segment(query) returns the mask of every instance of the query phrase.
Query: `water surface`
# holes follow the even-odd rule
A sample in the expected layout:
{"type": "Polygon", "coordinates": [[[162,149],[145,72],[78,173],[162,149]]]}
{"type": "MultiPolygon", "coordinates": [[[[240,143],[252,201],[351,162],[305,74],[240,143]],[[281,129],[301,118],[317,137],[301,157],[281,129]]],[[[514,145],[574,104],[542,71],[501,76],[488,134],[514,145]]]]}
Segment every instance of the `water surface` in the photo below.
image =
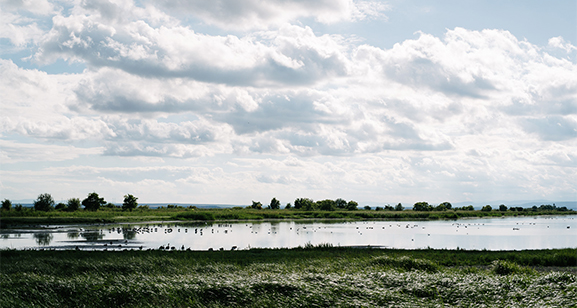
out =
{"type": "Polygon", "coordinates": [[[426,248],[509,250],[567,248],[577,248],[577,216],[548,216],[463,219],[455,221],[366,221],[333,223],[319,222],[248,222],[227,224],[217,223],[210,224],[200,223],[155,223],[87,225],[51,225],[17,229],[4,229],[0,231],[0,248],[23,249],[71,249],[94,250],[155,249],[164,248],[177,250],[186,249],[196,250],[221,249],[248,249],[252,247],[267,248],[291,248],[310,244],[315,245],[327,243],[337,246],[364,246],[411,249],[426,248]]]}

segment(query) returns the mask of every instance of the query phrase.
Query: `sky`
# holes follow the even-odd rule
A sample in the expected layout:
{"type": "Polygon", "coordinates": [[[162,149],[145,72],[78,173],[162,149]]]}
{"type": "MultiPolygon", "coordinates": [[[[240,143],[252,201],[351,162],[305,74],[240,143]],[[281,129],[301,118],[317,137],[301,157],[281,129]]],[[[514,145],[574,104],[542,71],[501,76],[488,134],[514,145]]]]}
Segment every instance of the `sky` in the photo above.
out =
{"type": "Polygon", "coordinates": [[[110,202],[121,202],[125,194],[134,194],[141,203],[250,204],[253,199],[267,205],[274,196],[285,204],[303,196],[316,200],[341,198],[371,205],[455,202],[479,202],[525,200],[577,201],[577,1],[487,1],[223,0],[95,1],[0,0],[0,198],[14,200],[35,199],[39,194],[50,193],[57,201],[84,197],[94,191],[110,202]]]}

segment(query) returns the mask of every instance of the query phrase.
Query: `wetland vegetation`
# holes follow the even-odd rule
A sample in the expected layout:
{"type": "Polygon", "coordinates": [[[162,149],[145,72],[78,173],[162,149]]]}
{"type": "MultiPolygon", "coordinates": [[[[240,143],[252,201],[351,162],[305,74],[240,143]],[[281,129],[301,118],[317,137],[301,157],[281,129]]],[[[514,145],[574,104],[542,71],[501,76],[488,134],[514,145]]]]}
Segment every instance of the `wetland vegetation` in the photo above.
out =
{"type": "Polygon", "coordinates": [[[31,209],[20,205],[13,206],[9,199],[2,200],[1,221],[2,228],[24,224],[100,223],[163,221],[224,221],[247,220],[290,220],[313,219],[352,220],[423,220],[456,219],[467,217],[482,217],[556,215],[575,215],[575,211],[562,207],[546,204],[529,208],[511,207],[502,204],[494,209],[488,204],[480,210],[474,210],[473,206],[453,207],[449,201],[434,205],[424,202],[416,202],[411,209],[407,209],[400,203],[394,206],[387,205],[374,207],[366,206],[360,210],[357,202],[340,199],[332,200],[328,199],[316,201],[306,198],[296,198],[293,204],[287,203],[282,209],[278,200],[274,197],[268,206],[263,206],[262,202],[252,201],[251,205],[245,207],[217,208],[199,208],[192,206],[169,205],[151,209],[146,205],[139,205],[136,197],[130,194],[124,196],[124,201],[122,205],[109,204],[94,191],[81,201],[77,198],[70,198],[66,204],[60,203],[56,204],[50,194],[40,194],[31,209]]]}
{"type": "MultiPolygon", "coordinates": [[[[521,251],[438,250],[366,249],[308,244],[294,249],[251,249],[230,251],[178,251],[125,249],[116,251],[62,250],[0,250],[0,307],[301,307],[374,307],[461,306],[506,307],[513,306],[536,307],[576,307],[577,289],[577,248],[521,251]]],[[[411,210],[401,205],[359,209],[355,201],[345,202],[341,199],[316,201],[301,198],[281,209],[279,201],[273,198],[268,208],[257,201],[246,207],[210,209],[172,205],[155,209],[138,204],[135,196],[127,195],[122,206],[107,203],[93,192],[83,201],[74,198],[56,205],[49,194],[40,195],[33,209],[3,201],[1,215],[2,228],[8,228],[24,224],[106,223],[125,222],[178,221],[297,220],[307,219],[352,220],[422,220],[455,219],[466,217],[487,217],[576,214],[574,211],[547,205],[530,208],[508,208],[504,205],[494,209],[487,205],[477,212],[471,207],[454,208],[447,202],[434,206],[424,202],[416,203],[411,210]]]]}
{"type": "Polygon", "coordinates": [[[72,251],[25,251],[7,250],[1,251],[0,306],[5,307],[262,307],[371,307],[460,306],[509,307],[514,306],[537,307],[574,307],[577,296],[577,249],[519,251],[409,250],[360,249],[308,245],[294,249],[255,249],[240,251],[174,251],[129,251],[107,252],[72,251]]]}

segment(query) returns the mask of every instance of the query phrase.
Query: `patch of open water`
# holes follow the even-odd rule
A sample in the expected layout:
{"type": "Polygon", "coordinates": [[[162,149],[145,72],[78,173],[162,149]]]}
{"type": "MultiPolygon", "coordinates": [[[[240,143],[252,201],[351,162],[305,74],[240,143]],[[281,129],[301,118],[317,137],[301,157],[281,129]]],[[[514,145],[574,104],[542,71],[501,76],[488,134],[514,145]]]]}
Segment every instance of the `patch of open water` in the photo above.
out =
{"type": "Polygon", "coordinates": [[[70,249],[93,250],[156,249],[160,248],[201,250],[265,248],[291,248],[310,244],[315,245],[328,243],[334,246],[350,246],[412,249],[427,248],[443,249],[494,250],[511,250],[573,248],[577,248],[577,215],[569,216],[551,216],[486,218],[432,221],[368,221],[346,222],[311,222],[291,221],[269,222],[207,223],[144,223],[89,225],[51,225],[32,228],[12,229],[4,229],[0,231],[0,249],[70,249]]]}

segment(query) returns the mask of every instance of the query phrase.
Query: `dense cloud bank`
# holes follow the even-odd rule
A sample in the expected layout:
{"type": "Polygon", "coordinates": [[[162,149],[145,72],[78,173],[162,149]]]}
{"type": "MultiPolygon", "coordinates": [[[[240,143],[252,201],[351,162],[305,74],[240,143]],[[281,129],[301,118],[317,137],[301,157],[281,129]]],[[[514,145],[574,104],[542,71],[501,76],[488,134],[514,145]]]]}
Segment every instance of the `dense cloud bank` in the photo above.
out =
{"type": "MultiPolygon", "coordinates": [[[[298,20],[310,18],[325,24],[383,18],[390,7],[374,1],[245,1],[241,7],[237,1],[167,1],[134,3],[129,1],[42,1],[2,2],[0,32],[12,50],[31,51],[25,60],[41,66],[60,61],[85,65],[84,72],[72,74],[49,74],[40,70],[21,68],[12,59],[0,58],[1,125],[3,172],[3,189],[10,194],[37,194],[19,186],[15,164],[20,162],[67,161],[71,163],[52,166],[53,176],[67,183],[77,180],[74,168],[83,169],[111,192],[137,188],[144,194],[154,186],[180,200],[188,200],[187,188],[202,182],[203,201],[224,187],[248,200],[265,187],[282,197],[293,198],[288,190],[305,191],[332,199],[337,191],[358,200],[381,201],[405,199],[411,190],[421,189],[439,199],[454,198],[458,201],[479,196],[488,187],[500,198],[522,198],[523,194],[539,192],[534,196],[568,198],[575,197],[577,120],[577,49],[560,37],[551,38],[547,46],[536,46],[503,30],[473,31],[461,28],[450,29],[440,38],[423,32],[388,49],[371,46],[352,37],[317,33],[298,20]],[[188,17],[220,29],[225,35],[202,34],[185,22],[188,17]],[[98,169],[115,157],[123,159],[130,167],[98,169]],[[157,164],[159,169],[146,169],[146,164],[157,164]],[[94,166],[90,159],[103,160],[94,166]],[[123,174],[140,174],[138,178],[123,174]]],[[[28,171],[33,187],[51,189],[42,183],[45,170],[28,171]]],[[[229,195],[222,202],[243,202],[229,195]]],[[[93,181],[81,187],[94,190],[93,181]]],[[[149,200],[167,201],[149,194],[149,200]]]]}

